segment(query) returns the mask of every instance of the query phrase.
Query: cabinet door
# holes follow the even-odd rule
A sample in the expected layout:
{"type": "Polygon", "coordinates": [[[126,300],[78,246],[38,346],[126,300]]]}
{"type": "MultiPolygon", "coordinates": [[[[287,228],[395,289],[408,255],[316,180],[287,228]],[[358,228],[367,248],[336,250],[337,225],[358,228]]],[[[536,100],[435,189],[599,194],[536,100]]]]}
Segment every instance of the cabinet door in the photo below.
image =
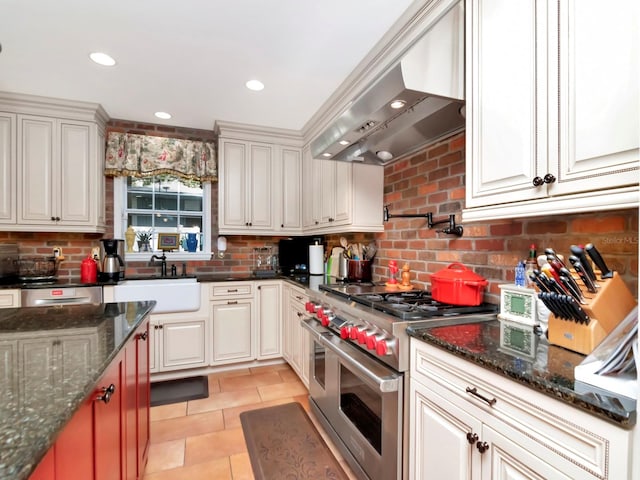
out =
{"type": "Polygon", "coordinates": [[[289,230],[292,229],[296,230],[301,228],[302,211],[302,167],[301,153],[299,149],[291,148],[281,148],[281,155],[282,176],[281,195],[281,228],[289,230]]]}
{"type": "Polygon", "coordinates": [[[152,373],[156,373],[160,370],[158,368],[160,363],[158,359],[159,354],[160,346],[159,342],[160,334],[158,322],[152,317],[150,321],[149,328],[149,335],[148,339],[149,345],[149,371],[152,373]]]}
{"type": "Polygon", "coordinates": [[[150,371],[149,367],[150,343],[150,327],[149,322],[145,322],[138,330],[136,334],[137,360],[137,399],[138,403],[137,414],[137,478],[141,480],[147,460],[150,440],[150,371]]]}
{"type": "Polygon", "coordinates": [[[59,210],[58,215],[61,219],[61,223],[73,225],[90,224],[93,219],[92,213],[95,209],[96,197],[96,162],[92,160],[91,154],[93,149],[91,127],[90,123],[61,121],[59,125],[60,149],[60,157],[59,210]]]}
{"type": "Polygon", "coordinates": [[[531,183],[535,176],[543,177],[547,171],[546,107],[547,97],[546,84],[546,28],[543,2],[528,0],[484,0],[476,2],[467,2],[467,106],[466,141],[467,177],[466,208],[545,197],[547,193],[546,185],[537,188],[531,183]]]}
{"type": "Polygon", "coordinates": [[[16,116],[8,113],[0,112],[0,223],[14,224],[16,221],[16,180],[17,176],[16,165],[16,116]]]}
{"type": "Polygon", "coordinates": [[[124,439],[122,411],[123,413],[122,396],[123,361],[121,357],[114,361],[98,383],[94,398],[94,438],[95,480],[123,480],[123,456],[122,447],[124,439]],[[113,390],[108,399],[105,392],[106,388],[113,390]]]}
{"type": "Polygon", "coordinates": [[[205,344],[206,340],[205,319],[195,319],[191,321],[173,321],[161,320],[162,356],[162,363],[161,367],[163,371],[174,369],[188,368],[200,366],[205,366],[207,362],[205,344]]]}
{"type": "Polygon", "coordinates": [[[252,299],[239,299],[220,302],[212,302],[211,309],[213,332],[213,364],[231,363],[241,361],[251,360],[255,359],[253,330],[254,320],[254,308],[252,299]]]}
{"type": "Polygon", "coordinates": [[[52,225],[57,215],[57,207],[54,203],[54,196],[53,187],[60,174],[55,168],[57,161],[57,153],[54,148],[54,143],[56,136],[56,125],[55,120],[45,117],[38,117],[18,116],[18,134],[19,142],[18,149],[19,169],[18,173],[19,183],[19,222],[52,225]]]}
{"type": "Polygon", "coordinates": [[[88,398],[80,407],[62,431],[56,441],[54,450],[55,464],[55,479],[92,479],[94,474],[94,457],[93,440],[94,436],[93,425],[93,398],[88,398]]]}
{"type": "Polygon", "coordinates": [[[21,290],[4,290],[0,292],[0,308],[13,308],[20,307],[21,299],[21,290]]]}
{"type": "Polygon", "coordinates": [[[87,376],[93,369],[92,359],[98,347],[98,333],[93,334],[67,335],[59,339],[60,349],[60,367],[62,370],[62,378],[68,379],[62,386],[63,392],[74,391],[83,386],[83,381],[86,381],[87,376]]]}
{"type": "Polygon", "coordinates": [[[482,425],[480,421],[452,404],[420,383],[412,379],[410,383],[410,415],[413,419],[410,423],[409,477],[413,479],[480,479],[481,457],[475,446],[475,442],[480,440],[482,425]]]}
{"type": "Polygon", "coordinates": [[[352,209],[352,194],[353,190],[352,177],[353,165],[346,162],[336,162],[335,193],[335,203],[334,224],[345,224],[350,222],[352,209]]]}
{"type": "Polygon", "coordinates": [[[269,358],[278,358],[282,356],[282,348],[281,344],[282,334],[282,320],[280,282],[266,283],[268,282],[262,282],[257,285],[258,299],[258,330],[257,334],[258,342],[258,360],[269,358]]]}
{"type": "Polygon", "coordinates": [[[41,339],[19,340],[18,347],[20,358],[19,364],[23,367],[19,375],[21,383],[21,396],[22,400],[27,407],[38,402],[39,391],[44,388],[48,388],[52,390],[57,389],[59,375],[56,371],[58,366],[58,359],[57,348],[61,341],[48,338],[41,339]]]}
{"type": "Polygon", "coordinates": [[[5,341],[0,341],[0,404],[7,404],[11,402],[18,402],[19,397],[18,378],[18,340],[7,340],[5,341]]]}
{"type": "MultiPolygon", "coordinates": [[[[482,478],[496,480],[544,480],[548,479],[567,480],[574,478],[551,466],[546,460],[554,459],[552,454],[543,459],[531,453],[508,438],[484,425],[481,437],[481,443],[486,445],[488,449],[482,455],[482,478]]],[[[476,451],[476,456],[480,453],[476,451]]]]}
{"type": "Polygon", "coordinates": [[[272,186],[273,180],[272,149],[270,145],[256,144],[250,144],[249,169],[246,174],[250,185],[247,187],[248,203],[249,207],[248,218],[250,229],[262,229],[273,230],[273,217],[272,186]]]}
{"type": "Polygon", "coordinates": [[[319,180],[321,187],[320,202],[320,224],[324,226],[333,224],[335,220],[336,209],[337,167],[337,162],[332,160],[319,160],[320,166],[320,175],[319,180]]]}
{"type": "Polygon", "coordinates": [[[560,2],[559,49],[560,106],[559,110],[560,150],[559,166],[555,170],[558,181],[549,188],[553,194],[560,194],[638,184],[640,113],[639,83],[640,55],[640,4],[634,0],[624,0],[616,3],[616,8],[602,8],[602,4],[594,0],[582,0],[577,2],[560,2]]]}
{"type": "Polygon", "coordinates": [[[245,227],[247,222],[246,213],[247,185],[247,181],[245,177],[247,171],[248,151],[248,146],[246,142],[223,140],[221,141],[220,184],[219,182],[220,202],[219,208],[220,214],[220,227],[245,227]]]}

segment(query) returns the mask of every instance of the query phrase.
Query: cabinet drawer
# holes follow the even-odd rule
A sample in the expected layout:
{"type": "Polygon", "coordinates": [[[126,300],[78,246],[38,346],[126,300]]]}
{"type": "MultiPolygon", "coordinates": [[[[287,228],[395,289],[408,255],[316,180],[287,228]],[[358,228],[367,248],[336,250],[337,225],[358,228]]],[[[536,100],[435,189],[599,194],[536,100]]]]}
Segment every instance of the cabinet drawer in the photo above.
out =
{"type": "Polygon", "coordinates": [[[304,307],[304,305],[309,299],[308,295],[300,288],[292,287],[290,289],[290,299],[293,301],[299,302],[303,304],[304,307]]]}
{"type": "Polygon", "coordinates": [[[20,290],[6,290],[4,291],[0,291],[0,308],[15,308],[20,306],[20,290]]]}
{"type": "Polygon", "coordinates": [[[210,296],[211,300],[226,297],[248,297],[253,296],[254,286],[252,282],[232,282],[230,283],[215,283],[211,285],[210,292],[210,296]]]}
{"type": "Polygon", "coordinates": [[[422,342],[411,339],[411,376],[435,391],[459,407],[482,419],[485,424],[523,446],[532,453],[551,460],[561,471],[570,472],[573,478],[616,478],[616,469],[624,465],[631,452],[629,431],[603,421],[565,403],[554,399],[487,370],[464,359],[422,342]],[[475,388],[476,396],[467,390],[475,388]]]}

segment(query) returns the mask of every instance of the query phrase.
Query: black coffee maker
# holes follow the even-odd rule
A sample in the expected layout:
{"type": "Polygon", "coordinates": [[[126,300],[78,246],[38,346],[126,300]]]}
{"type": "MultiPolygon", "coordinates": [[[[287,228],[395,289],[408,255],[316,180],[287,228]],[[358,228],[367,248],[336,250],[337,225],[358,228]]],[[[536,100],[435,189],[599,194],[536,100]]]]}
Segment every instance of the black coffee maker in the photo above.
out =
{"type": "Polygon", "coordinates": [[[102,281],[118,281],[124,277],[125,265],[123,258],[124,252],[124,241],[120,239],[102,239],[101,266],[101,270],[99,274],[99,279],[102,281]]]}

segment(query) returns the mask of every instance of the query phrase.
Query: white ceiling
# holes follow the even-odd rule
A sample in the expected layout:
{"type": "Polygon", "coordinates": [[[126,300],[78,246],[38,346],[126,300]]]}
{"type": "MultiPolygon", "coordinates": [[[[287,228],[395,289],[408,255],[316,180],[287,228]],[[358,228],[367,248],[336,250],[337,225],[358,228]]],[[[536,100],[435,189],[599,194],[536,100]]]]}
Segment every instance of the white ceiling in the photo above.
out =
{"type": "Polygon", "coordinates": [[[409,6],[413,0],[114,0],[104,2],[88,0],[1,0],[0,5],[0,90],[101,103],[111,118],[195,128],[212,129],[215,120],[300,130],[409,6]],[[88,53],[101,50],[117,60],[115,68],[98,66],[89,60],[88,53]],[[245,82],[253,78],[260,79],[267,87],[261,92],[253,92],[245,88],[245,82]],[[174,118],[162,121],[152,115],[157,111],[169,111],[174,118]]]}

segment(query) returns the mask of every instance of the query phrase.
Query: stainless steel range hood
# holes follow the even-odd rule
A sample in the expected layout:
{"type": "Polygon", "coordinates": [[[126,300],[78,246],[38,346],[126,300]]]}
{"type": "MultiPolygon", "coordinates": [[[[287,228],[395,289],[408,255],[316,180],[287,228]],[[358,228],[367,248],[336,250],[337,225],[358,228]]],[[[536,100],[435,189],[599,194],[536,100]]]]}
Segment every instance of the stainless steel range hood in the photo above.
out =
{"type": "Polygon", "coordinates": [[[399,62],[352,102],[342,114],[310,144],[313,157],[378,164],[384,164],[411,153],[435,141],[464,128],[465,122],[462,109],[464,105],[464,19],[463,2],[458,2],[439,19],[409,50],[399,62]],[[398,102],[399,108],[392,108],[392,102],[398,102]]]}

